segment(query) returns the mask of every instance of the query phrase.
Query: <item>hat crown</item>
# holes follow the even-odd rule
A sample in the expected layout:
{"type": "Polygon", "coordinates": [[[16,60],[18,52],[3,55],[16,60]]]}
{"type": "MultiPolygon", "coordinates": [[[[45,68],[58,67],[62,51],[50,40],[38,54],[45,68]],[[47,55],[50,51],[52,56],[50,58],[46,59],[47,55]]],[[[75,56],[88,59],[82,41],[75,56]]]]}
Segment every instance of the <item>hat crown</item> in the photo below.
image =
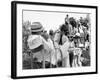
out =
{"type": "Polygon", "coordinates": [[[39,22],[33,22],[31,26],[32,33],[33,32],[38,32],[43,30],[42,24],[39,22]]]}
{"type": "Polygon", "coordinates": [[[42,28],[42,26],[40,22],[33,22],[31,26],[31,29],[35,29],[42,28]]]}

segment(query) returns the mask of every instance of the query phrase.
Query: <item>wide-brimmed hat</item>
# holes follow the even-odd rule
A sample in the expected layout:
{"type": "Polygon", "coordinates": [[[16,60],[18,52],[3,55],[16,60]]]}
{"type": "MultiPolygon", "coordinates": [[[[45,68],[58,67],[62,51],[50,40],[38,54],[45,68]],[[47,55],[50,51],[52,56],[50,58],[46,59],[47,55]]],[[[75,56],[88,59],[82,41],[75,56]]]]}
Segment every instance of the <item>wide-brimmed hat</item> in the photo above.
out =
{"type": "Polygon", "coordinates": [[[81,37],[80,34],[81,33],[76,33],[73,37],[77,39],[81,37]]]}
{"type": "Polygon", "coordinates": [[[44,30],[42,24],[39,22],[33,22],[31,26],[31,32],[40,32],[44,30]]]}
{"type": "Polygon", "coordinates": [[[80,48],[85,48],[84,44],[81,44],[80,42],[79,47],[80,48]]]}

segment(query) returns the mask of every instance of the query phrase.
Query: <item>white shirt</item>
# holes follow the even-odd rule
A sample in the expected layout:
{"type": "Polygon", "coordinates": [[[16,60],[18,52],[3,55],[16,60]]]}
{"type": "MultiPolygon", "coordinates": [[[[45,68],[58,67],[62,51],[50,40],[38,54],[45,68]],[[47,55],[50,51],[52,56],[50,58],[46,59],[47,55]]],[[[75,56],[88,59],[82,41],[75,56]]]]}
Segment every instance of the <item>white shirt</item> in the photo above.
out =
{"type": "Polygon", "coordinates": [[[70,42],[68,41],[66,41],[62,46],[61,44],[60,48],[62,52],[63,58],[66,57],[67,57],[68,53],[68,50],[70,46],[70,42]]]}
{"type": "Polygon", "coordinates": [[[40,35],[30,35],[28,38],[27,43],[28,41],[28,45],[30,49],[34,49],[38,47],[43,44],[42,39],[40,35]]]}
{"type": "Polygon", "coordinates": [[[67,41],[69,41],[68,37],[64,35],[62,37],[62,44],[63,44],[67,41]]]}
{"type": "Polygon", "coordinates": [[[53,64],[57,63],[54,61],[56,61],[54,56],[55,54],[54,55],[55,51],[54,46],[53,47],[53,43],[49,38],[47,41],[40,35],[30,35],[27,41],[28,41],[28,45],[30,49],[33,49],[39,47],[39,45],[43,45],[44,47],[43,51],[45,52],[42,52],[42,50],[35,53],[32,54],[34,54],[33,57],[34,59],[34,57],[38,58],[38,60],[40,63],[43,59],[43,54],[46,62],[47,61],[51,62],[53,64]],[[52,57],[51,61],[50,61],[50,57],[52,57]]]}

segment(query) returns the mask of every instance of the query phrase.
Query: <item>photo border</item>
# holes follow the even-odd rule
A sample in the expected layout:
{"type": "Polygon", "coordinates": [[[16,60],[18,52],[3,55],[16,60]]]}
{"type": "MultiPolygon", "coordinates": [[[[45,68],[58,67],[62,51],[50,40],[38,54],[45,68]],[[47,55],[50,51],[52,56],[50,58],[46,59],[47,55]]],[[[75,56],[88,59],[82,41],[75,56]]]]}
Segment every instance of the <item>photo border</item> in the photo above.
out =
{"type": "Polygon", "coordinates": [[[48,77],[62,76],[66,76],[71,75],[69,76],[76,75],[80,75],[93,74],[97,74],[98,72],[98,7],[96,6],[91,6],[83,5],[79,5],[65,4],[50,3],[35,2],[31,2],[17,1],[12,1],[11,4],[11,78],[16,79],[29,78],[33,78],[48,77]],[[96,31],[96,39],[95,37],[96,41],[96,47],[95,45],[96,51],[96,70],[95,68],[96,71],[95,72],[91,72],[77,73],[73,73],[65,74],[67,73],[63,74],[58,74],[44,75],[30,76],[20,76],[22,77],[17,76],[17,55],[16,57],[17,53],[17,4],[29,4],[27,5],[31,4],[38,5],[53,6],[68,7],[74,7],[87,8],[91,8],[96,9],[96,29],[95,27],[96,31]]]}

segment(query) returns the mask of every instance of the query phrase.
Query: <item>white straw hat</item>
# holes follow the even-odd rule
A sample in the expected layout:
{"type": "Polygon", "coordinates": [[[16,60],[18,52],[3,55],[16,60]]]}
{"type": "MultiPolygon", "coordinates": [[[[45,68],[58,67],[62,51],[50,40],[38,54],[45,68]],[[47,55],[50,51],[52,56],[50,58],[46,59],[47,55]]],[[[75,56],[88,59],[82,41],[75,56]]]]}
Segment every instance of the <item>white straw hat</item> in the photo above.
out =
{"type": "Polygon", "coordinates": [[[84,44],[81,44],[80,42],[79,46],[80,48],[84,48],[84,44]]]}
{"type": "Polygon", "coordinates": [[[80,37],[80,33],[75,33],[77,34],[75,35],[80,37]]]}

